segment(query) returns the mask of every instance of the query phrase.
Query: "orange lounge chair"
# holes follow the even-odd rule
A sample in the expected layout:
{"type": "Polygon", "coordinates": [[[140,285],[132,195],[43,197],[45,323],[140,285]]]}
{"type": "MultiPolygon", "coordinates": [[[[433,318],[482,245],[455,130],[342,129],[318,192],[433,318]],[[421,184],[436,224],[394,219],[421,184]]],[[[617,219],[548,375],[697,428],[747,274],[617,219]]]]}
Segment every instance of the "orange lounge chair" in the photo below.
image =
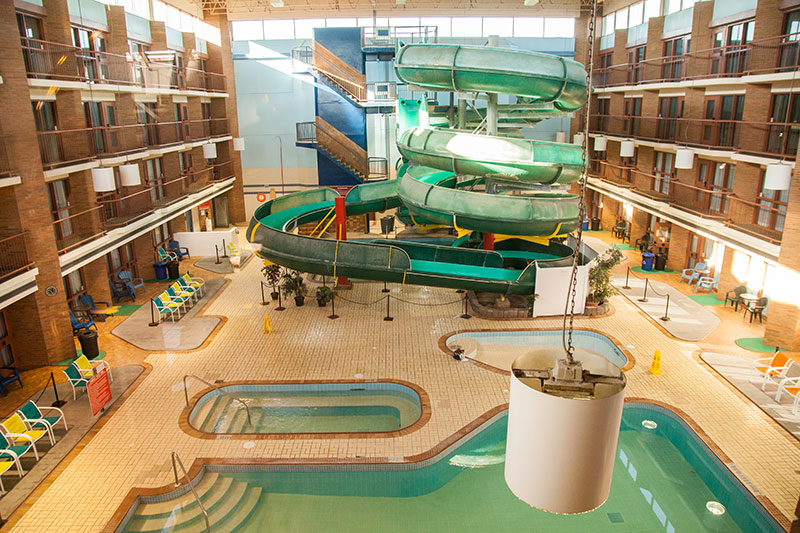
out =
{"type": "Polygon", "coordinates": [[[754,361],[752,365],[749,379],[752,380],[754,374],[758,375],[762,382],[761,390],[764,391],[769,378],[782,378],[790,364],[790,360],[786,354],[782,352],[776,351],[771,357],[758,359],[754,361]]]}

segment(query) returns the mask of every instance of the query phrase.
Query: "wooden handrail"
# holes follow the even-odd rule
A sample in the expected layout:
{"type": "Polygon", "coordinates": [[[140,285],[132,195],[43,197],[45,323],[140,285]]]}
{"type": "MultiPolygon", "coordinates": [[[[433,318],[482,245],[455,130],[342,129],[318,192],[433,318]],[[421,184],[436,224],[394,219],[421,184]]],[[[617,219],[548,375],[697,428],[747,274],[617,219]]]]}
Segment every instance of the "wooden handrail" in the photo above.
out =
{"type": "Polygon", "coordinates": [[[366,76],[358,71],[322,45],[314,40],[313,59],[313,68],[348,92],[357,100],[366,100],[366,76]]]}
{"type": "Polygon", "coordinates": [[[364,178],[369,177],[369,164],[367,151],[360,146],[319,116],[316,116],[316,128],[317,142],[319,146],[343,162],[351,167],[364,178]]]}

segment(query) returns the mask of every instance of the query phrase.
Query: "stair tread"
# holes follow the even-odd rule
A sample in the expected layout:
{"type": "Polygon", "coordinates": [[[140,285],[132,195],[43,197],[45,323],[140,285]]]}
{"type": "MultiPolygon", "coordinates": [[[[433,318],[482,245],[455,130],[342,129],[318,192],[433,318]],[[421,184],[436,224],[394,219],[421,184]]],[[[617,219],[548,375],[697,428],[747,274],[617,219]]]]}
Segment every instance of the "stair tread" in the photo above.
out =
{"type": "Polygon", "coordinates": [[[249,487],[245,496],[235,510],[223,524],[214,525],[214,533],[233,533],[246,523],[251,516],[258,502],[263,489],[259,487],[249,487]]]}
{"type": "Polygon", "coordinates": [[[209,411],[203,423],[199,428],[203,431],[211,431],[216,423],[222,410],[224,409],[224,404],[227,399],[224,395],[218,395],[212,407],[209,411]]]}
{"type": "MultiPolygon", "coordinates": [[[[145,532],[157,532],[162,530],[167,523],[172,527],[179,527],[184,524],[188,524],[198,519],[202,519],[202,512],[192,496],[192,500],[189,504],[182,506],[174,506],[171,513],[162,516],[149,518],[142,520],[138,519],[131,523],[130,531],[145,532]]],[[[220,505],[232,489],[233,478],[223,478],[214,487],[214,491],[201,501],[209,513],[219,505],[220,505]]]]}
{"type": "MultiPolygon", "coordinates": [[[[144,517],[162,514],[171,512],[177,506],[185,506],[196,501],[190,490],[186,493],[177,498],[155,503],[142,504],[137,507],[135,517],[144,517]]],[[[206,472],[200,482],[193,486],[198,495],[202,500],[219,478],[218,472],[206,472]]]]}
{"type": "MultiPolygon", "coordinates": [[[[231,495],[213,510],[209,512],[209,521],[212,530],[216,533],[225,529],[227,523],[233,516],[238,514],[239,507],[243,505],[249,493],[250,488],[247,482],[235,482],[231,495]]],[[[206,531],[205,521],[201,515],[199,519],[184,527],[178,526],[174,530],[183,533],[201,533],[206,531]]]]}

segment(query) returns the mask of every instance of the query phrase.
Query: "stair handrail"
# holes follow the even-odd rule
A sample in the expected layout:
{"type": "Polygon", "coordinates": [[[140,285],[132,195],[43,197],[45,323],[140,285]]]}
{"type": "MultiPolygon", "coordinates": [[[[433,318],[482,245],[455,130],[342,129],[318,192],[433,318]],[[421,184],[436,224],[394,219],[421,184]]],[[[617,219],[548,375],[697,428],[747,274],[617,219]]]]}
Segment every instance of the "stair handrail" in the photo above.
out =
{"type": "Polygon", "coordinates": [[[233,395],[219,387],[193,374],[189,373],[183,377],[183,383],[186,403],[186,407],[189,408],[188,386],[186,380],[190,377],[195,379],[209,386],[234,400],[238,401],[245,407],[249,425],[252,426],[251,413],[250,415],[249,405],[242,399],[233,395]]]}
{"type": "Polygon", "coordinates": [[[178,477],[176,462],[179,465],[182,472],[187,481],[189,487],[196,500],[198,505],[204,516],[207,532],[211,533],[210,523],[208,513],[195,490],[191,479],[189,478],[185,468],[177,452],[173,451],[172,454],[172,462],[175,479],[175,486],[177,487],[180,485],[178,477]]]}

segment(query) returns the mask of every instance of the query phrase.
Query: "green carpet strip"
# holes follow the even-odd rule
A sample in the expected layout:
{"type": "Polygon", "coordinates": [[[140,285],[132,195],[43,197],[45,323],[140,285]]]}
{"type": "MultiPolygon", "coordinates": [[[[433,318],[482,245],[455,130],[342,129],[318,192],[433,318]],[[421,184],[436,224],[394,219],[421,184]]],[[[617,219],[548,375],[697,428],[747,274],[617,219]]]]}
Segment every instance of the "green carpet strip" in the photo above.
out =
{"type": "Polygon", "coordinates": [[[738,346],[744,349],[760,353],[774,353],[776,347],[765,345],[762,338],[756,337],[758,338],[740,338],[735,341],[738,346]]]}

